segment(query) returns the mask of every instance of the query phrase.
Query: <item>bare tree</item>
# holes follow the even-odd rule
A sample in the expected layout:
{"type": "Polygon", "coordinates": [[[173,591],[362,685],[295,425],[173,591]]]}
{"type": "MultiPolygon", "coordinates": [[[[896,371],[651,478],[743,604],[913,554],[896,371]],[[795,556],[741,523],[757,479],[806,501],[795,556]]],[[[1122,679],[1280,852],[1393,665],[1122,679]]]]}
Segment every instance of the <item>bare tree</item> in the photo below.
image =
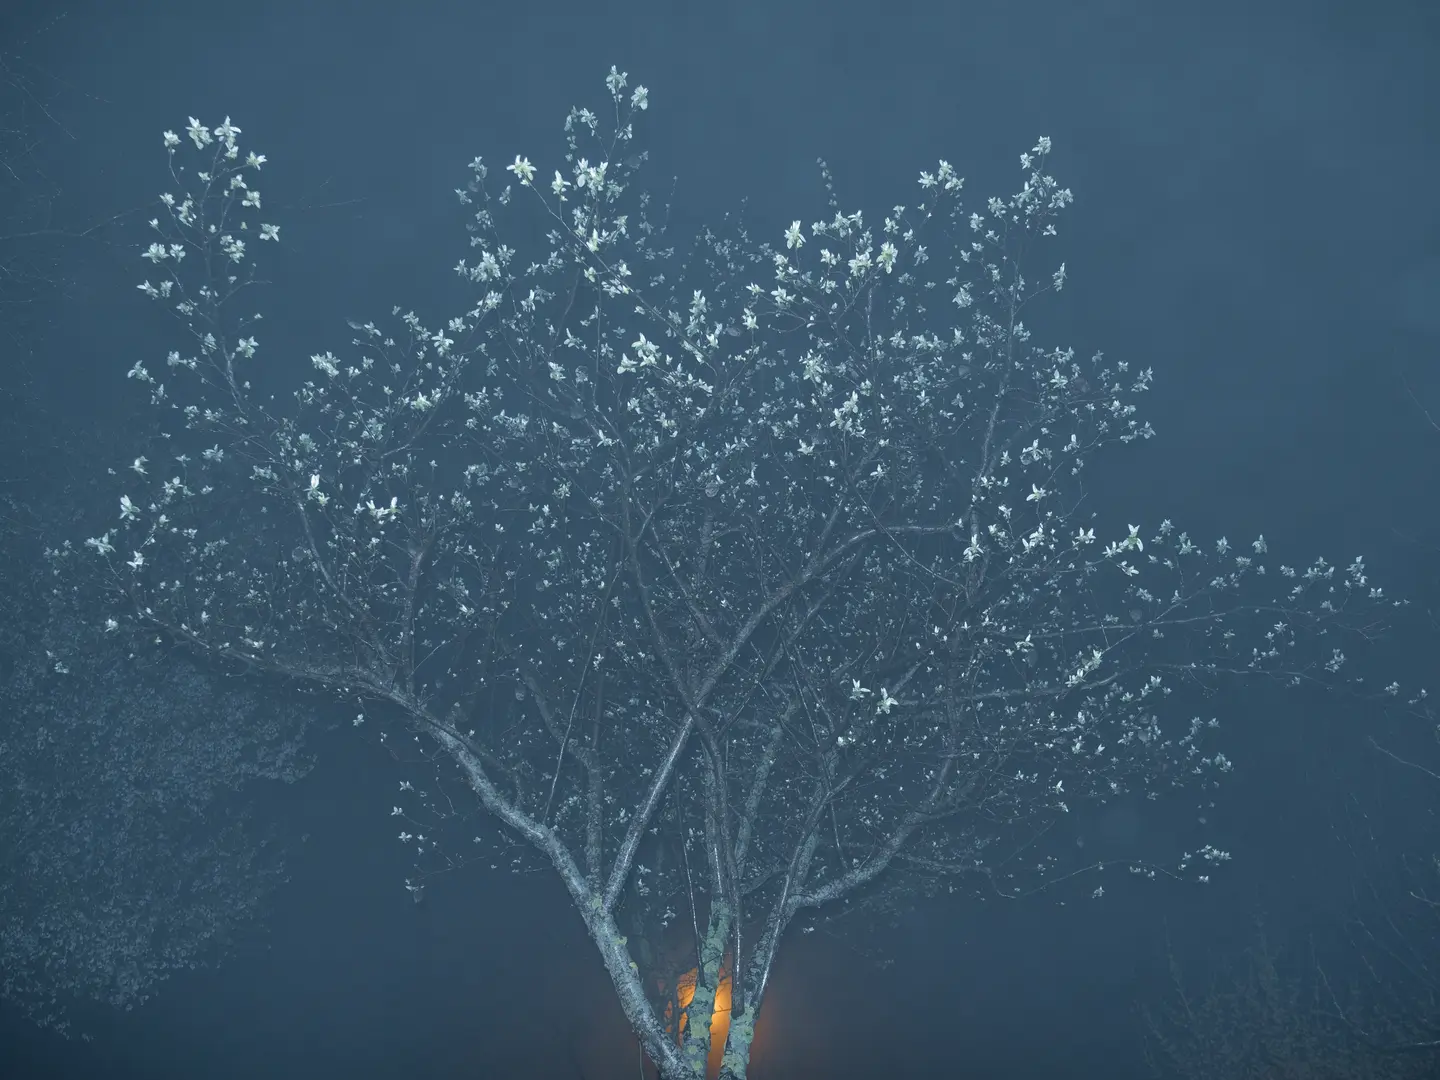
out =
{"type": "MultiPolygon", "coordinates": [[[[649,100],[611,69],[612,119],[572,109],[563,164],[549,184],[519,155],[501,192],[479,158],[459,196],[470,211],[471,250],[454,269],[474,301],[436,326],[396,307],[393,327],[356,322],[349,355],[318,354],[289,406],[257,390],[260,316],[247,306],[259,252],[280,233],[260,212],[261,155],[242,153],[233,123],[165,134],[172,174],[141,289],[188,328],[160,371],[131,367],[167,425],[164,440],[134,462],[99,534],[56,551],[57,573],[106,585],[116,602],[94,617],[355,702],[355,721],[436,762],[434,782],[404,782],[392,801],[398,836],[424,864],[445,850],[421,814],[486,814],[507,840],[561,876],[644,1050],[665,1078],[704,1077],[722,971],[732,995],[721,1073],[742,1078],[778,948],[791,925],[940,880],[1014,895],[1075,872],[1042,844],[1045,831],[1078,804],[1186,786],[1207,792],[1231,764],[1212,744],[1218,719],[1176,714],[1188,695],[1230,675],[1330,682],[1342,675],[1344,632],[1374,635],[1387,604],[1359,561],[1294,568],[1267,561],[1266,543],[1197,542],[1168,522],[1116,531],[1083,515],[1087,462],[1154,433],[1135,413],[1152,372],[1032,345],[1021,314],[1033,298],[1064,283],[1063,264],[1037,289],[1020,269],[1071,197],[1045,170],[1049,139],[1022,156],[1023,189],[967,214],[950,164],[922,174],[917,207],[896,207],[875,232],[857,212],[786,230],[781,246],[755,242],[738,222],[677,258],[651,199],[634,193],[633,117],[649,100]],[[530,259],[509,244],[543,232],[545,251],[530,259]]],[[[1208,843],[1134,872],[1205,878],[1229,854],[1208,843]]]]}
{"type": "MultiPolygon", "coordinates": [[[[1357,808],[1355,829],[1369,848],[1345,930],[1349,954],[1340,961],[1356,972],[1346,980],[1335,974],[1344,968],[1315,959],[1315,979],[1321,995],[1321,1013],[1329,1021],[1340,1026],[1350,1039],[1378,1055],[1414,1061],[1421,1075],[1432,1075],[1440,1065],[1440,888],[1440,858],[1432,838],[1429,853],[1398,852],[1398,872],[1386,872],[1394,852],[1357,808]]],[[[1407,809],[1412,819],[1435,818],[1433,792],[1429,800],[1409,798],[1407,809]]],[[[1403,766],[1421,770],[1434,780],[1436,773],[1381,746],[1381,751],[1403,766]]],[[[1361,862],[1352,837],[1352,854],[1361,862]]]]}
{"type": "MultiPolygon", "coordinates": [[[[1303,1080],[1421,1080],[1435,1075],[1440,1059],[1440,903],[1434,886],[1440,866],[1433,853],[1420,860],[1400,852],[1399,874],[1386,873],[1396,846],[1376,823],[1377,808],[1367,813],[1353,794],[1346,799],[1350,812],[1342,839],[1350,849],[1357,875],[1353,906],[1336,941],[1310,944],[1307,956],[1271,947],[1262,929],[1239,963],[1216,973],[1202,992],[1190,989],[1172,955],[1170,997],[1156,1009],[1145,1008],[1147,1057],[1156,1075],[1197,1080],[1292,1078],[1303,1080]]],[[[1406,790],[1399,797],[1408,821],[1433,816],[1431,803],[1406,790]]],[[[1395,764],[1440,780],[1432,770],[1374,743],[1395,764]]]]}
{"type": "Polygon", "coordinates": [[[47,90],[37,84],[41,81],[21,54],[9,49],[0,52],[0,192],[4,207],[0,221],[0,320],[14,349],[22,340],[20,329],[38,298],[55,289],[61,280],[54,261],[54,244],[39,243],[50,230],[51,212],[58,186],[40,163],[37,152],[49,134],[67,135],[65,128],[54,115],[47,90]]]}
{"type": "MultiPolygon", "coordinates": [[[[1374,1052],[1415,1062],[1424,1075],[1433,1075],[1440,1066],[1440,839],[1434,831],[1440,804],[1440,720],[1432,707],[1382,736],[1367,735],[1368,743],[1388,767],[1385,784],[1370,800],[1369,811],[1354,794],[1346,801],[1350,811],[1343,839],[1361,872],[1355,891],[1355,907],[1347,928],[1351,953],[1361,973],[1348,987],[1338,986],[1325,966],[1317,963],[1316,972],[1324,997],[1326,1017],[1341,1024],[1348,1035],[1374,1052]],[[1379,856],[1392,856],[1396,844],[1387,840],[1388,824],[1402,824],[1410,834],[1421,824],[1429,841],[1398,855],[1398,873],[1389,873],[1379,856]]],[[[1440,434],[1440,423],[1402,376],[1405,390],[1428,428],[1440,434]]],[[[1440,629],[1434,610],[1427,612],[1430,632],[1440,629]]]]}
{"type": "Polygon", "coordinates": [[[1237,966],[1229,965],[1214,974],[1204,990],[1191,990],[1172,954],[1170,962],[1171,994],[1159,1007],[1142,1009],[1146,1025],[1146,1056],[1155,1076],[1196,1080],[1418,1080],[1433,1075],[1432,1062],[1356,1036],[1353,1026],[1336,1022],[1335,1007],[1343,995],[1347,1012],[1364,1012],[1368,1022],[1379,1019],[1374,1001],[1354,986],[1341,990],[1328,984],[1317,961],[1272,946],[1262,929],[1237,966]]]}
{"type": "MultiPolygon", "coordinates": [[[[1339,940],[1322,946],[1312,941],[1306,957],[1272,947],[1262,930],[1240,964],[1216,974],[1204,992],[1191,992],[1172,955],[1170,998],[1157,1009],[1145,1009],[1147,1057],[1156,1075],[1198,1080],[1256,1077],[1304,1080],[1417,1080],[1434,1076],[1440,1066],[1440,860],[1432,834],[1428,852],[1419,855],[1394,839],[1400,827],[1412,838],[1417,825],[1433,827],[1440,783],[1440,729],[1433,710],[1422,697],[1385,736],[1366,735],[1368,744],[1390,768],[1382,768],[1380,785],[1367,793],[1349,790],[1337,838],[1348,850],[1355,880],[1353,901],[1339,940]]],[[[1406,389],[1429,427],[1440,429],[1407,385],[1406,389]]],[[[1374,727],[1375,714],[1367,709],[1367,726],[1374,727]]]]}
{"type": "MultiPolygon", "coordinates": [[[[1355,910],[1347,928],[1352,952],[1361,969],[1360,989],[1347,994],[1335,985],[1325,967],[1316,965],[1330,1019],[1339,1021],[1351,1036],[1375,1051],[1417,1061],[1428,1076],[1440,1068],[1440,838],[1434,831],[1440,804],[1440,719],[1432,707],[1406,719],[1421,721],[1396,728],[1381,738],[1368,734],[1367,743],[1395,771],[1382,790],[1397,806],[1391,813],[1405,826],[1427,825],[1428,850],[1400,852],[1398,873],[1383,883],[1374,855],[1393,851],[1394,844],[1386,843],[1386,826],[1375,822],[1384,809],[1379,798],[1369,814],[1353,795],[1348,801],[1351,811],[1345,841],[1357,866],[1368,865],[1355,891],[1355,910]]],[[[1428,428],[1440,435],[1440,422],[1403,378],[1406,392],[1428,428]]],[[[1429,630],[1440,629],[1434,610],[1428,612],[1429,630]]]]}
{"type": "Polygon", "coordinates": [[[76,253],[93,254],[111,246],[114,227],[139,212],[137,207],[111,213],[79,213],[65,206],[65,190],[53,162],[53,147],[77,141],[66,118],[65,98],[92,97],[62,83],[34,61],[40,38],[65,22],[66,13],[60,12],[28,38],[8,41],[0,53],[0,328],[7,340],[7,391],[14,393],[14,380],[24,371],[19,357],[37,340],[43,302],[66,291],[74,282],[76,253]]]}

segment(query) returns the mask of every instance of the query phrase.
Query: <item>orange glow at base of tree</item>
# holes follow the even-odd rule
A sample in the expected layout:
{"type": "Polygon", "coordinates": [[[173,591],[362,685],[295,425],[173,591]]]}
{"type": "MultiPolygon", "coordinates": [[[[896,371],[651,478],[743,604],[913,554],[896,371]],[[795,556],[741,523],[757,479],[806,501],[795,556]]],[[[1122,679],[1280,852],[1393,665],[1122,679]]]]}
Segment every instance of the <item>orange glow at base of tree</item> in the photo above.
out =
{"type": "MultiPolygon", "coordinates": [[[[720,970],[711,1025],[711,1044],[707,1062],[707,1077],[713,1078],[718,1076],[730,1022],[731,1000],[731,986],[729,972],[723,965],[720,970]]],[[[686,1010],[693,999],[697,975],[696,968],[679,978],[676,988],[676,997],[680,1011],[678,1031],[671,1023],[672,1013],[670,1007],[666,1009],[667,1029],[673,1030],[678,1043],[684,1032],[688,1017],[686,1010]]]]}

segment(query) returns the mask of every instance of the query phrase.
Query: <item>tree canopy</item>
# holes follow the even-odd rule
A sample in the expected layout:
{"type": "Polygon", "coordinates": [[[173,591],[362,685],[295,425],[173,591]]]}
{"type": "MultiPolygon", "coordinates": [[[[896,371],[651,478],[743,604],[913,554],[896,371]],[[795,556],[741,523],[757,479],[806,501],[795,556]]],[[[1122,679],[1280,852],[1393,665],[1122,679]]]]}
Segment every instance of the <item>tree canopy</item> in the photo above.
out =
{"type": "MultiPolygon", "coordinates": [[[[1117,525],[1086,514],[1086,477],[1094,461],[1155,434],[1138,410],[1153,374],[1117,359],[1036,345],[1023,318],[1036,298],[1065,284],[1064,264],[1027,276],[1072,197],[1048,172],[1048,138],[1021,156],[1021,190],[967,208],[960,176],[943,160],[876,224],[832,201],[829,217],[764,243],[733,218],[677,255],[660,208],[638,188],[633,122],[649,96],[612,67],[605,115],[574,108],[551,182],[522,154],[498,173],[477,157],[461,190],[470,244],[454,271],[473,299],[459,313],[353,321],[350,345],[313,356],[288,402],[255,389],[270,342],[251,299],[261,259],[282,230],[262,212],[262,155],[242,150],[233,122],[164,133],[172,176],[139,290],[179,321],[186,338],[160,362],[137,361],[127,374],[148,390],[164,435],[131,463],[96,534],[53,552],[58,573],[108,589],[112,603],[96,620],[354,702],[354,718],[435,758],[437,781],[396,795],[397,834],[421,862],[445,857],[439,833],[415,822],[434,812],[468,821],[474,808],[564,880],[644,1049],[666,1077],[703,1077],[711,1052],[710,1015],[723,978],[732,1000],[721,1070],[741,1077],[777,950],[791,924],[957,882],[1011,895],[1077,872],[1043,844],[1047,829],[1078,805],[1186,788],[1202,800],[1229,769],[1215,718],[1193,711],[1196,695],[1229,676],[1343,682],[1347,633],[1372,637],[1389,603],[1360,560],[1273,561],[1264,540],[1200,540],[1168,521],[1117,525]]],[[[1229,853],[1207,842],[1129,871],[1204,879],[1229,853]]]]}

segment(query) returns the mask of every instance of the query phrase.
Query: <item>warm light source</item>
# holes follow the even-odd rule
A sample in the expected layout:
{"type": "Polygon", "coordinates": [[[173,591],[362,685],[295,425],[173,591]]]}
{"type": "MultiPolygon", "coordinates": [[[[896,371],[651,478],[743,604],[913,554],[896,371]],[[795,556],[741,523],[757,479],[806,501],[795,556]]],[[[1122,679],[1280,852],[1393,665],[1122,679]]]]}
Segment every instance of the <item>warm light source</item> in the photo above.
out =
{"type": "MultiPolygon", "coordinates": [[[[713,1078],[718,1076],[729,1026],[731,1006],[731,985],[728,967],[721,965],[711,1025],[711,1042],[707,1065],[707,1077],[713,1078]]],[[[680,1020],[676,1036],[678,1041],[683,1033],[688,1018],[686,1010],[693,999],[698,971],[693,969],[680,978],[676,987],[676,996],[680,1010],[680,1020]]]]}

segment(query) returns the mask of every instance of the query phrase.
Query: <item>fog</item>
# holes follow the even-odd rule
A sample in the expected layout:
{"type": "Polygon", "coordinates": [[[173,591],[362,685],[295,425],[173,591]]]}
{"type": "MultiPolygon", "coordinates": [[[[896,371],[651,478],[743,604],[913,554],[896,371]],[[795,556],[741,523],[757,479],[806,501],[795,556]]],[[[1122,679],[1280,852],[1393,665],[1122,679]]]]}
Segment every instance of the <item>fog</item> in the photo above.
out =
{"type": "MultiPolygon", "coordinates": [[[[406,309],[449,312],[466,239],[455,196],[471,159],[557,161],[568,108],[601,103],[612,63],[649,90],[641,184],[672,204],[671,225],[687,236],[746,204],[752,234],[778,244],[788,223],[830,217],[817,157],[830,167],[840,204],[878,222],[893,204],[919,202],[918,173],[951,161],[974,201],[1019,187],[1019,155],[1045,135],[1055,143],[1048,167],[1074,194],[1056,249],[1069,281],[1027,318],[1039,339],[1155,369],[1145,415],[1160,434],[1109,458],[1089,479],[1089,507],[1112,526],[1172,517],[1200,538],[1263,536],[1288,562],[1364,560],[1386,593],[1414,601],[1360,662],[1380,680],[1423,684],[1435,666],[1440,454],[1440,354],[1440,208],[1432,194],[1440,153],[1440,18],[1432,4],[1221,0],[1203,6],[1130,2],[816,3],[438,4],[13,4],[0,21],[12,114],[34,129],[33,161],[54,190],[44,211],[8,231],[104,229],[42,251],[52,288],[0,311],[16,341],[0,365],[68,426],[74,446],[108,432],[87,467],[101,480],[142,401],[124,375],[138,356],[162,368],[168,333],[137,293],[149,208],[168,182],[161,132],[230,116],[264,155],[265,207],[285,240],[268,277],[262,377],[283,384],[312,355],[350,340],[346,322],[406,309]]],[[[854,940],[824,932],[786,936],[759,1022],[750,1074],[756,1078],[1145,1076],[1141,1007],[1165,1001],[1171,955],[1198,987],[1255,942],[1257,921],[1299,975],[1321,954],[1337,982],[1364,975],[1353,928],[1406,892],[1405,858],[1428,862],[1440,784],[1376,747],[1440,772],[1428,728],[1345,696],[1248,683],[1224,688],[1194,710],[1222,717],[1226,755],[1236,763],[1206,816],[1233,856],[1205,885],[1112,874],[1100,899],[1088,883],[1011,899],[961,889],[921,902],[897,928],[854,940]]],[[[92,1041],[64,1040],[0,1009],[0,1072],[12,1077],[568,1077],[596,1080],[640,1076],[638,1049],[598,955],[556,876],[473,862],[428,881],[418,903],[404,887],[414,865],[386,819],[398,782],[422,773],[333,708],[317,706],[311,774],[257,799],[258,818],[287,837],[289,874],[220,966],[178,973],[135,1011],[79,1010],[92,1041]]],[[[1097,860],[1173,853],[1190,842],[1195,800],[1080,807],[1046,842],[1097,860]]]]}

